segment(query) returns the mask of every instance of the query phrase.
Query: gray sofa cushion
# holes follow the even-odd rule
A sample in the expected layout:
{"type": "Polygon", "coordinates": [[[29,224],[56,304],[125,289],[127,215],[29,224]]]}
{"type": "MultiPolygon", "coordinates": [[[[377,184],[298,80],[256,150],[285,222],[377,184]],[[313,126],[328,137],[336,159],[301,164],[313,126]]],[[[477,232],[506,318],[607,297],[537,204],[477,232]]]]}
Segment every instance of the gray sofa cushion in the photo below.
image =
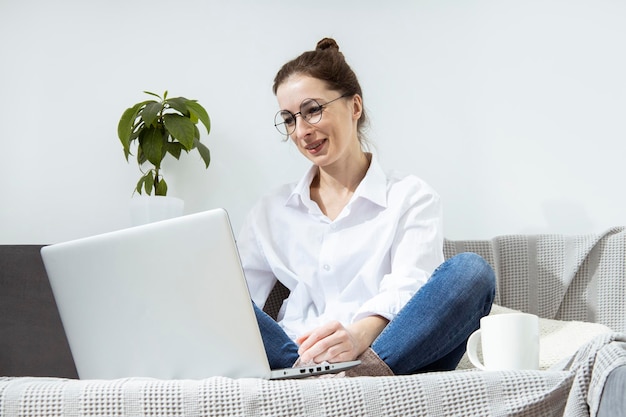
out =
{"type": "Polygon", "coordinates": [[[0,245],[0,319],[0,376],[50,376],[76,378],[77,374],[64,331],[40,254],[41,245],[0,245]]]}

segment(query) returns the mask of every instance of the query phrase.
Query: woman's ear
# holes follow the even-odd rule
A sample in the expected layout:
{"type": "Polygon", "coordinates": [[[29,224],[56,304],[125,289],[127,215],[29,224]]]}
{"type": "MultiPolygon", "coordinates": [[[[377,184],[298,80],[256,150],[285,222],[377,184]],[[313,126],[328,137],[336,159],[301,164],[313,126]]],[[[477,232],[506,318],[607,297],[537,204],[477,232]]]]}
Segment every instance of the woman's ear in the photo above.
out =
{"type": "Polygon", "coordinates": [[[362,98],[359,94],[355,94],[352,100],[353,110],[352,115],[353,113],[353,120],[357,120],[361,117],[363,110],[362,98]]]}

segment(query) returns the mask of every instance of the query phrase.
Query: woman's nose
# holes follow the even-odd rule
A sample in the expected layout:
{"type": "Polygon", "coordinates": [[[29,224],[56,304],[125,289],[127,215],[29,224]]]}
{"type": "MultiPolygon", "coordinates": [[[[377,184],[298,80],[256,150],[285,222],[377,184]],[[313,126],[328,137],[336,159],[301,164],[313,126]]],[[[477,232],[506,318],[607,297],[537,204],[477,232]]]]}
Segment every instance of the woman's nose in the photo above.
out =
{"type": "Polygon", "coordinates": [[[303,116],[299,114],[297,118],[296,116],[296,124],[295,128],[294,133],[295,138],[301,138],[306,136],[312,132],[313,126],[305,120],[303,116]]]}

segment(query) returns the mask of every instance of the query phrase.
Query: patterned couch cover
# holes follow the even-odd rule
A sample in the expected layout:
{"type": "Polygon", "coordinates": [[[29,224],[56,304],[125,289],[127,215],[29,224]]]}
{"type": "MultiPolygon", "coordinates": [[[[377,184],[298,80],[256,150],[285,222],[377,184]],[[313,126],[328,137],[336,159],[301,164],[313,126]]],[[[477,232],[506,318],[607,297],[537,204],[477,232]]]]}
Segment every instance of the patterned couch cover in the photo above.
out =
{"type": "Polygon", "coordinates": [[[574,236],[554,235],[513,235],[478,241],[445,241],[446,258],[466,250],[480,254],[494,267],[497,277],[496,303],[514,309],[530,312],[549,319],[589,321],[605,324],[615,331],[598,336],[580,348],[576,354],[546,371],[514,371],[490,372],[463,370],[407,376],[346,378],[328,377],[302,380],[272,381],[215,377],[198,380],[160,380],[145,378],[130,378],[114,380],[78,380],[58,378],[0,378],[0,416],[353,416],[401,416],[418,415],[441,416],[587,416],[596,414],[604,385],[609,373],[617,367],[626,365],[626,249],[626,231],[622,226],[599,234],[574,236]]]}

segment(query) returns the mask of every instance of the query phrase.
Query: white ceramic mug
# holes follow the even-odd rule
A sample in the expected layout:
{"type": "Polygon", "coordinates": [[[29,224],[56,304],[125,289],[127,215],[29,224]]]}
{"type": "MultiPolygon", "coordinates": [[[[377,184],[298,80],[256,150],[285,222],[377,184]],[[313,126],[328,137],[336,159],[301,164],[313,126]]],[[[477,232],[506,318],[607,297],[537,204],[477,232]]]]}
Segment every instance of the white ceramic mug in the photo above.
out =
{"type": "Polygon", "coordinates": [[[500,314],[483,317],[480,321],[480,329],[474,332],[469,338],[467,344],[467,355],[472,364],[482,370],[518,370],[527,369],[534,370],[539,369],[539,321],[536,315],[524,313],[511,313],[509,314],[500,314]],[[484,363],[480,361],[478,353],[479,344],[482,349],[482,355],[484,363]]]}

